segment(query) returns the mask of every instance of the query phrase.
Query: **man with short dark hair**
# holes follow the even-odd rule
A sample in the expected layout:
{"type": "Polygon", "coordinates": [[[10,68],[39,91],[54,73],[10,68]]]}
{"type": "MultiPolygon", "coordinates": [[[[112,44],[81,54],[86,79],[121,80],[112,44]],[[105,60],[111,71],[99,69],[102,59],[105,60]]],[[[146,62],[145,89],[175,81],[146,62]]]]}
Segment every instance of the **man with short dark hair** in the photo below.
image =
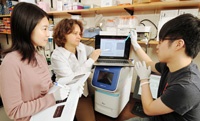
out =
{"type": "Polygon", "coordinates": [[[132,118],[127,121],[200,121],[200,73],[197,65],[193,63],[193,59],[197,56],[200,50],[200,20],[196,17],[190,14],[183,14],[171,20],[164,24],[160,31],[159,36],[159,43],[156,48],[156,52],[159,60],[157,63],[153,62],[151,58],[146,54],[137,42],[137,34],[134,30],[132,33],[131,40],[135,51],[140,61],[135,63],[135,69],[137,73],[140,78],[141,94],[141,98],[144,112],[148,115],[153,117],[147,118],[132,118]],[[158,91],[158,98],[155,100],[153,100],[150,89],[149,84],[149,78],[151,71],[155,72],[161,75],[160,83],[158,91]]]}

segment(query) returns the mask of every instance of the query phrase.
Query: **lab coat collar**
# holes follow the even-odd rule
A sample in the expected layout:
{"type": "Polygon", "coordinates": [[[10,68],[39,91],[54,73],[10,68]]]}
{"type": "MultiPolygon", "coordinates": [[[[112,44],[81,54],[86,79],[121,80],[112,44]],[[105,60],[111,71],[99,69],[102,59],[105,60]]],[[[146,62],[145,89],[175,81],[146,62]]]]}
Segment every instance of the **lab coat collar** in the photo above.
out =
{"type": "Polygon", "coordinates": [[[84,46],[81,42],[77,47],[78,48],[76,48],[78,53],[84,50],[84,46]]]}
{"type": "MultiPolygon", "coordinates": [[[[70,58],[70,56],[74,53],[72,53],[64,48],[65,47],[57,47],[57,49],[56,49],[59,53],[65,57],[70,58]]],[[[77,46],[76,50],[77,49],[78,54],[82,52],[81,51],[85,50],[84,49],[84,45],[81,43],[77,46]]]]}

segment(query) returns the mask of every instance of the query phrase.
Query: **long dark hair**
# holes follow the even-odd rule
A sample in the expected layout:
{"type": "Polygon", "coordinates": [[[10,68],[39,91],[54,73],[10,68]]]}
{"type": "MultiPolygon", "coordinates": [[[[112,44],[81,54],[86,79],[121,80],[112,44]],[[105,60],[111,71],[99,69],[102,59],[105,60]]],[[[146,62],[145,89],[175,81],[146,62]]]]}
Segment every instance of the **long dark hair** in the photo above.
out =
{"type": "Polygon", "coordinates": [[[10,48],[2,53],[5,54],[6,54],[13,51],[18,51],[21,55],[22,56],[21,60],[23,61],[28,60],[28,63],[32,62],[36,62],[37,64],[35,57],[35,53],[36,49],[33,44],[31,38],[32,31],[33,31],[36,25],[40,22],[42,18],[47,17],[47,19],[49,19],[48,14],[42,10],[42,9],[37,6],[33,4],[24,2],[21,2],[14,6],[14,7],[13,11],[11,15],[11,35],[12,43],[11,48],[10,48]]]}

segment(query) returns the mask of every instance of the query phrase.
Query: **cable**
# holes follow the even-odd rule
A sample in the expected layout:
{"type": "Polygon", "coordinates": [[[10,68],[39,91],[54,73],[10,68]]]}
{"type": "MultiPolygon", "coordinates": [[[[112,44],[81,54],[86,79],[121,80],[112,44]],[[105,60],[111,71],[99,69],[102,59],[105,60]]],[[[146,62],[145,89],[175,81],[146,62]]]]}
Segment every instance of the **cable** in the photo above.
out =
{"type": "Polygon", "coordinates": [[[145,52],[147,53],[148,52],[147,49],[148,51],[149,42],[148,42],[144,45],[146,45],[145,52]]]}
{"type": "Polygon", "coordinates": [[[157,37],[158,28],[157,27],[151,20],[147,19],[144,19],[140,21],[140,25],[141,24],[145,26],[146,25],[142,22],[147,21],[149,22],[155,27],[156,31],[156,36],[153,38],[150,39],[156,39],[157,37]]]}

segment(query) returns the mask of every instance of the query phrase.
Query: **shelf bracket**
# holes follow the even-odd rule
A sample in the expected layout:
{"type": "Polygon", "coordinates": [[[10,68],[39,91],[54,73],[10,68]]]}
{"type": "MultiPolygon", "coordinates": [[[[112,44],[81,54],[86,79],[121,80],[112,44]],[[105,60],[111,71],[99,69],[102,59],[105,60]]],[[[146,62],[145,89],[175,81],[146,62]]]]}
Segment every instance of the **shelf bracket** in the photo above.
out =
{"type": "Polygon", "coordinates": [[[53,15],[49,15],[49,18],[53,20],[51,21],[54,21],[54,16],[53,15]]]}
{"type": "Polygon", "coordinates": [[[129,10],[131,9],[124,8],[130,15],[134,15],[134,10],[129,10]]]}
{"type": "Polygon", "coordinates": [[[68,14],[73,15],[80,15],[82,14],[76,13],[68,12],[68,14]]]}

